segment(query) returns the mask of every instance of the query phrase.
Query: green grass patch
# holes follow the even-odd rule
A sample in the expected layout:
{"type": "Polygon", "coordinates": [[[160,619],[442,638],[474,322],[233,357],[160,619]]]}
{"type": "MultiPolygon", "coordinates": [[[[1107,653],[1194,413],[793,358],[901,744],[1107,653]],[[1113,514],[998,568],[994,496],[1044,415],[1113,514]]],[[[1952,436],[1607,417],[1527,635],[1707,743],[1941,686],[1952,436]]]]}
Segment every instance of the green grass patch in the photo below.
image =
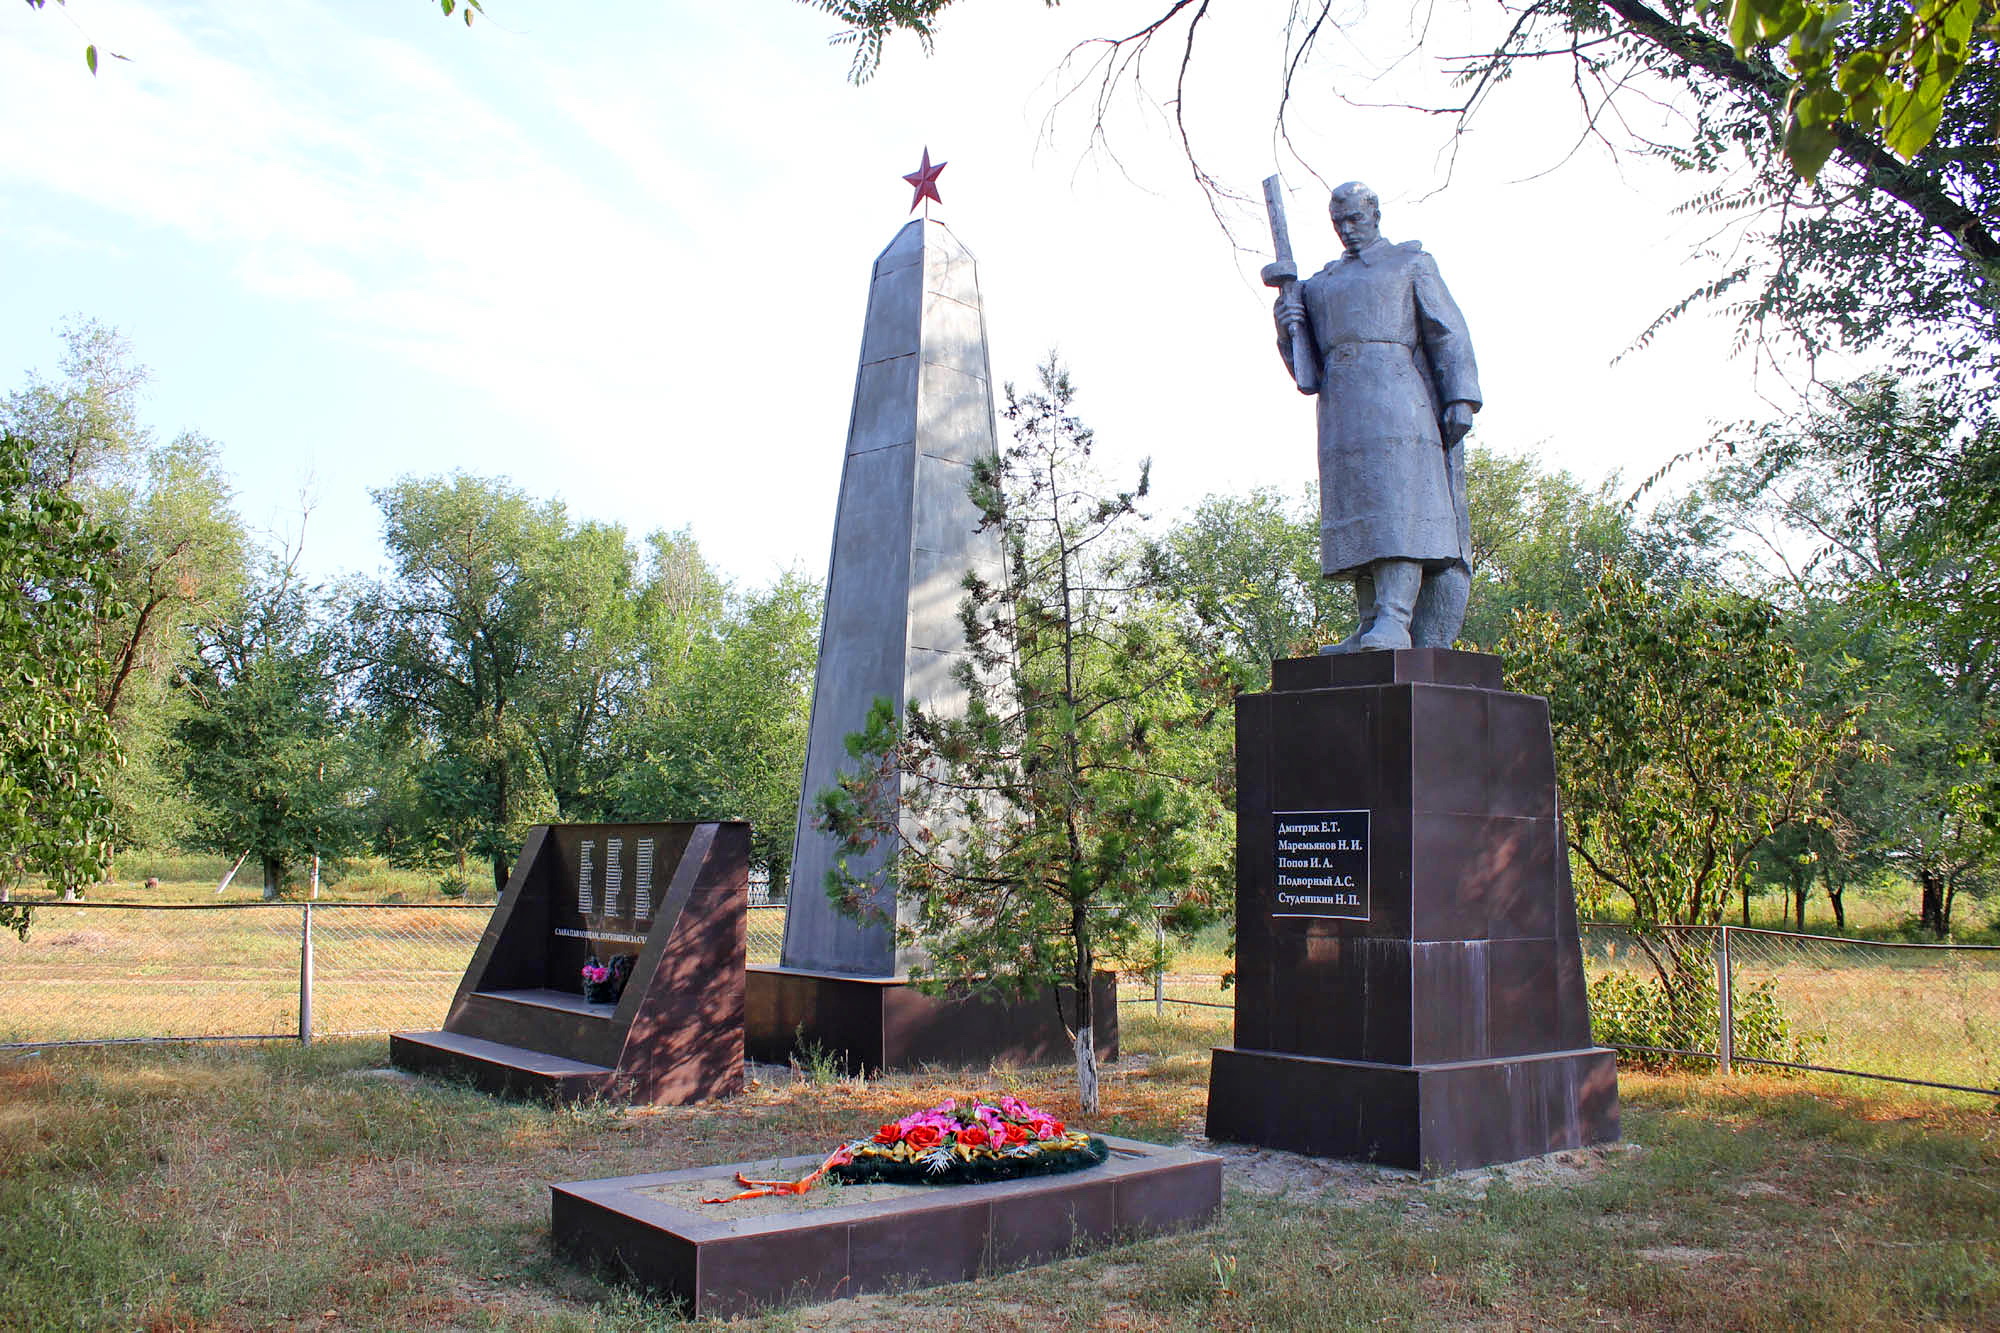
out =
{"type": "MultiPolygon", "coordinates": [[[[681,1327],[673,1309],[552,1257],[547,1244],[547,1183],[813,1152],[910,1107],[962,1092],[1013,1091],[1079,1122],[1067,1070],[1006,1068],[755,1086],[723,1105],[687,1108],[551,1107],[499,1101],[452,1084],[385,1076],[378,1039],[298,1046],[77,1049],[0,1060],[0,1326],[9,1329],[405,1329],[630,1330],[681,1327]]],[[[1569,1163],[1424,1181],[1396,1172],[1303,1173],[1280,1193],[1232,1184],[1218,1225],[972,1283],[765,1315],[752,1328],[1049,1329],[1324,1329],[1399,1326],[1760,1329],[1864,1326],[1978,1328],[2000,1323],[2000,1139],[1994,1113],[1886,1092],[1842,1092],[1781,1078],[1626,1074],[1623,1084],[1628,1149],[1570,1155],[1569,1163]]],[[[1107,1068],[1097,1129],[1168,1142],[1199,1132],[1210,1047],[1227,1019],[1155,1017],[1126,1008],[1125,1061],[1107,1068]]]]}

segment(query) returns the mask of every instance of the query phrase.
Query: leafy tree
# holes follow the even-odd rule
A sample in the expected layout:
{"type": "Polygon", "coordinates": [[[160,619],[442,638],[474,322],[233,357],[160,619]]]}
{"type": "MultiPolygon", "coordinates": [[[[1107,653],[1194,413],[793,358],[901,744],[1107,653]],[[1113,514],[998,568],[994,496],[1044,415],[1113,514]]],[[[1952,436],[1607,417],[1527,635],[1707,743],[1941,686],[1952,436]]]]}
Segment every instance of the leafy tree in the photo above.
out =
{"type": "Polygon", "coordinates": [[[1844,837],[1815,863],[1829,876],[1886,867],[1906,874],[1920,889],[1918,920],[1941,938],[1949,931],[1954,900],[1962,890],[1984,891],[2000,864],[2000,779],[1994,778],[2000,715],[1995,703],[2000,606],[2000,507],[1988,484],[2000,453],[2000,426],[1964,423],[1936,396],[1879,375],[1833,388],[1798,416],[1725,435],[1729,459],[1710,484],[1713,505],[1741,537],[1755,575],[1788,603],[1809,671],[1808,690],[1827,704],[1863,704],[1870,756],[1844,767],[1834,798],[1844,837]]]}
{"type": "Polygon", "coordinates": [[[1201,625],[1217,636],[1247,689],[1268,688],[1271,660],[1310,652],[1344,632],[1336,628],[1352,617],[1352,597],[1346,585],[1325,579],[1320,571],[1316,506],[1309,492],[1301,504],[1288,505],[1275,489],[1261,488],[1244,495],[1211,495],[1202,500],[1190,515],[1145,549],[1148,577],[1162,596],[1187,608],[1201,625]]]}
{"type": "Polygon", "coordinates": [[[195,844],[226,856],[249,852],[262,866],[264,898],[276,899],[294,868],[317,856],[337,861],[363,848],[361,757],[349,732],[339,658],[339,636],[323,593],[300,582],[296,547],[283,558],[271,558],[239,616],[211,625],[200,635],[196,658],[182,673],[181,688],[189,706],[176,726],[186,781],[195,801],[192,835],[195,844]]]}
{"type": "Polygon", "coordinates": [[[1503,455],[1480,447],[1467,450],[1466,469],[1474,577],[1462,642],[1490,652],[1499,646],[1516,611],[1530,609],[1572,614],[1588,603],[1605,564],[1632,565],[1641,551],[1633,518],[1615,498],[1616,477],[1590,490],[1565,470],[1547,470],[1533,454],[1503,455]]]}
{"type": "Polygon", "coordinates": [[[395,577],[358,591],[354,613],[356,652],[365,670],[364,695],[395,732],[424,742],[428,758],[420,780],[431,810],[426,843],[489,860],[496,889],[505,885],[514,851],[527,826],[556,812],[555,796],[535,750],[533,701],[538,673],[557,668],[567,640],[587,618],[569,596],[573,589],[602,585],[574,567],[605,555],[604,545],[588,540],[571,549],[572,529],[560,504],[537,505],[505,483],[459,474],[444,478],[406,479],[376,492],[395,577]]]}
{"type": "Polygon", "coordinates": [[[127,759],[111,785],[120,844],[160,844],[184,828],[186,814],[170,749],[174,706],[167,687],[192,654],[195,627],[232,614],[244,580],[245,544],[213,443],[191,432],[160,444],[138,416],[138,397],[149,377],[115,329],[82,320],[64,327],[60,379],[31,378],[0,405],[0,424],[29,445],[28,471],[34,486],[77,500],[88,518],[114,534],[102,592],[93,608],[96,703],[114,726],[127,759]]]}
{"type": "MultiPolygon", "coordinates": [[[[0,433],[0,620],[0,849],[0,889],[9,890],[25,875],[41,875],[67,899],[101,876],[111,860],[112,806],[106,787],[120,755],[116,737],[95,698],[103,663],[90,651],[96,619],[111,597],[106,559],[116,541],[111,531],[89,522],[80,503],[33,480],[31,443],[0,433]]],[[[31,910],[0,895],[0,925],[26,936],[31,910]]]]}
{"type": "Polygon", "coordinates": [[[621,818],[746,818],[751,824],[751,863],[767,873],[775,896],[785,893],[792,855],[818,645],[821,596],[818,582],[789,572],[765,590],[735,599],[692,642],[683,670],[662,677],[646,698],[625,742],[630,748],[615,782],[614,814],[621,818]]]}
{"type": "Polygon", "coordinates": [[[1230,820],[1219,794],[1226,789],[1227,742],[1217,736],[1230,691],[1227,675],[1168,609],[1148,603],[1134,580],[1135,553],[1120,543],[1146,491],[1146,469],[1132,490],[1103,490],[1090,473],[1091,433],[1071,411],[1074,388],[1053,359],[1041,368],[1039,391],[1006,397],[1014,443],[976,468],[973,494],[987,524],[1002,527],[1009,586],[995,588],[968,574],[962,614],[971,655],[957,673],[968,699],[959,717],[910,701],[899,723],[892,700],[880,699],[848,747],[861,766],[817,798],[821,823],[840,838],[845,856],[828,877],[828,892],[851,914],[879,919],[884,887],[896,889],[898,945],[922,952],[910,975],[925,985],[992,986],[1022,999],[1052,985],[1070,987],[1080,1097],[1087,1112],[1098,1107],[1091,980],[1101,965],[1150,960],[1152,904],[1171,903],[1170,923],[1183,928],[1208,918],[1210,892],[1226,874],[1230,820]],[[845,863],[886,840],[895,852],[878,873],[853,873],[845,863]]]}
{"type": "MultiPolygon", "coordinates": [[[[1781,828],[1821,819],[1825,775],[1854,736],[1855,717],[1804,715],[1797,705],[1804,672],[1772,606],[1740,595],[1690,589],[1671,594],[1648,587],[1628,572],[1607,567],[1589,604],[1576,614],[1527,610],[1518,613],[1505,648],[1514,688],[1548,696],[1568,845],[1585,869],[1578,888],[1587,905],[1618,893],[1640,926],[1718,924],[1756,849],[1781,828]]],[[[1654,959],[1669,995],[1689,995],[1706,984],[1704,951],[1669,937],[1667,959],[1654,959]]]]}
{"type": "Polygon", "coordinates": [[[1922,150],[1937,131],[1946,100],[1979,45],[1990,51],[1995,31],[1983,0],[1920,0],[1905,7],[1891,27],[1871,41],[1841,40],[1852,13],[1848,5],[1779,0],[1729,0],[1717,8],[1738,58],[1785,42],[1786,68],[1795,81],[1787,99],[1786,155],[1803,176],[1813,177],[1846,135],[1878,131],[1889,148],[1906,161],[1922,150]]]}
{"type": "Polygon", "coordinates": [[[620,716],[646,679],[645,631],[641,618],[658,604],[643,599],[635,556],[621,526],[581,523],[555,537],[548,571],[550,610],[561,617],[544,649],[522,675],[517,708],[527,721],[526,735],[560,812],[570,817],[603,808],[613,776],[614,753],[608,741],[620,716]]]}

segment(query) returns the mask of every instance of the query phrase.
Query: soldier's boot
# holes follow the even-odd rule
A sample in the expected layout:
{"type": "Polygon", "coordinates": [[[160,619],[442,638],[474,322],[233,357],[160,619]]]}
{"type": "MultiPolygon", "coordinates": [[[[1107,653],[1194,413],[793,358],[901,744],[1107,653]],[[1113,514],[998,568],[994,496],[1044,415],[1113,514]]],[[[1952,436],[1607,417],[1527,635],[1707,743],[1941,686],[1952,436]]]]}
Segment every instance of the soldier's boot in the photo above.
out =
{"type": "Polygon", "coordinates": [[[1364,570],[1356,575],[1353,580],[1357,615],[1357,627],[1350,635],[1337,643],[1322,646],[1316,651],[1322,655],[1346,653],[1354,650],[1362,637],[1373,627],[1376,614],[1375,584],[1372,574],[1364,570]]]}
{"type": "Polygon", "coordinates": [[[1470,573],[1462,564],[1455,563],[1426,575],[1417,599],[1412,621],[1411,635],[1414,646],[1451,648],[1462,631],[1469,597],[1470,573]]]}
{"type": "Polygon", "coordinates": [[[1412,646],[1410,631],[1411,619],[1423,580],[1423,570],[1420,562],[1407,560],[1380,560],[1372,565],[1375,589],[1375,619],[1367,632],[1358,637],[1353,651],[1408,649],[1412,646]]]}

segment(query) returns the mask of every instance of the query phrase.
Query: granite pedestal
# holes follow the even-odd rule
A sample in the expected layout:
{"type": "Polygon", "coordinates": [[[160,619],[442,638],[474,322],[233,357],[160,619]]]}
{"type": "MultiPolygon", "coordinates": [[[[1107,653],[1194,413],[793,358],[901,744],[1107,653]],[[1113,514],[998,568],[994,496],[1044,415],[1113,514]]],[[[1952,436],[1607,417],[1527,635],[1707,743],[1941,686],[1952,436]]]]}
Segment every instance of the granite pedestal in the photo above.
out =
{"type": "Polygon", "coordinates": [[[742,1084],[748,825],[741,822],[537,826],[531,830],[497,908],[469,964],[440,1031],[392,1033],[390,1058],[400,1068],[462,1077],[491,1092],[566,1100],[601,1097],[647,1103],[679,1104],[734,1093],[742,1084]],[[581,967],[593,955],[605,963],[622,955],[633,960],[630,978],[616,1003],[593,1003],[582,994],[581,967]]]}
{"type": "Polygon", "coordinates": [[[1234,1044],[1213,1054],[1208,1120],[1210,1138],[1430,1170],[1454,1170],[1618,1138],[1615,1055],[1592,1045],[1573,898],[1560,821],[1546,701],[1502,690],[1498,658],[1438,648],[1312,657],[1275,663],[1272,691],[1238,699],[1237,993],[1234,1044]]]}
{"type": "MultiPolygon", "coordinates": [[[[975,996],[930,996],[906,980],[849,976],[782,967],[752,966],[746,977],[746,1052],[754,1060],[783,1064],[805,1048],[826,1052],[851,1071],[909,1070],[924,1065],[983,1066],[996,1061],[1021,1065],[1059,1063],[1074,1059],[1073,1044],[1050,992],[1027,1004],[975,996]]],[[[1115,974],[1098,972],[1093,990],[1094,1038],[1100,1061],[1115,1061],[1120,1053],[1115,974]]],[[[1061,1013],[1074,1017],[1073,991],[1064,988],[1061,1013]]]]}
{"type": "Polygon", "coordinates": [[[795,1179],[821,1164],[816,1156],[551,1185],[551,1232],[555,1249],[608,1274],[684,1300],[689,1318],[729,1318],[773,1306],[834,1299],[865,1292],[962,1281],[990,1272],[1046,1262],[1085,1248],[1205,1225],[1220,1208],[1222,1175],[1219,1157],[1107,1136],[1113,1156],[1103,1165],[1069,1173],[976,1185],[825,1187],[766,1212],[743,1205],[700,1205],[698,1198],[734,1194],[736,1171],[757,1178],[795,1179]]]}

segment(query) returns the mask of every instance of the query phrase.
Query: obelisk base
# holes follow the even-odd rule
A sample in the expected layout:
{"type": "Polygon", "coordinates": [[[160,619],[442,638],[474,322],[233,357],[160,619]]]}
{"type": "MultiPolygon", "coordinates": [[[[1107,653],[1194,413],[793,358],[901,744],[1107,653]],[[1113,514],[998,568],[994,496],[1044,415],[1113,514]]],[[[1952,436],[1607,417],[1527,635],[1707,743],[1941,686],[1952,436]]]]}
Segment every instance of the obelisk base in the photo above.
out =
{"type": "Polygon", "coordinates": [[[1404,1066],[1220,1047],[1213,1051],[1206,1132],[1211,1140],[1243,1143],[1318,1156],[1363,1159],[1430,1173],[1447,1172],[1616,1140],[1620,1134],[1614,1051],[1600,1048],[1438,1064],[1404,1066]]]}
{"type": "MultiPolygon", "coordinates": [[[[1062,1063],[1074,1059],[1072,1042],[1058,1014],[1055,997],[1046,992],[1032,1002],[1009,1003],[989,996],[930,996],[906,980],[856,977],[771,966],[747,968],[745,999],[745,1051],[750,1059],[777,1064],[820,1053],[852,1072],[907,1070],[923,1065],[982,1066],[997,1062],[1027,1065],[1062,1063]]],[[[1094,1036],[1100,1062],[1119,1058],[1115,975],[1099,972],[1093,990],[1094,1036]]],[[[1066,988],[1060,1012],[1074,1016],[1076,1006],[1066,988]]]]}

